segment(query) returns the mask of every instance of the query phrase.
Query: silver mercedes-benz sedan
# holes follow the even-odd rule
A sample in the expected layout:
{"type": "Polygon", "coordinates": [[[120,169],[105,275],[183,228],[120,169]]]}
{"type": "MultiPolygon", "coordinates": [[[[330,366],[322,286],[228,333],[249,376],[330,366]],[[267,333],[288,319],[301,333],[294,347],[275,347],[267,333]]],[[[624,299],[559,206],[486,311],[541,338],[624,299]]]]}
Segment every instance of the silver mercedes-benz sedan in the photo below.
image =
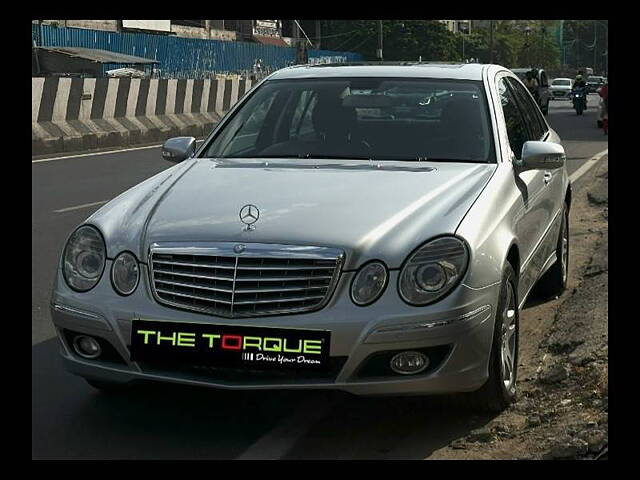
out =
{"type": "Polygon", "coordinates": [[[338,389],[361,395],[467,393],[480,409],[503,410],[515,398],[518,361],[519,312],[536,282],[547,295],[559,295],[567,285],[570,191],[563,147],[525,87],[511,71],[497,65],[403,64],[389,65],[298,66],[280,70],[259,83],[236,104],[198,149],[191,136],[167,140],[161,155],[177,164],[137,185],[105,205],[72,232],[62,252],[51,301],[51,313],[61,344],[61,354],[66,368],[100,389],[119,388],[143,379],[232,389],[338,389]]]}

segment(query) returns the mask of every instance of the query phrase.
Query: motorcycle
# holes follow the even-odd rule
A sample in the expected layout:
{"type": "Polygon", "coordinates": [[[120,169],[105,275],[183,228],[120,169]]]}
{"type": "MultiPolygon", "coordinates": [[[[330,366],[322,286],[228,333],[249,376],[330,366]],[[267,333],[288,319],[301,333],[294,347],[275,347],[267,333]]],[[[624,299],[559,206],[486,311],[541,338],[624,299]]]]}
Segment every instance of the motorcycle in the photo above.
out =
{"type": "Polygon", "coordinates": [[[571,95],[573,106],[577,113],[577,115],[582,115],[583,111],[587,109],[587,103],[586,88],[579,88],[581,89],[576,89],[572,91],[571,95]]]}

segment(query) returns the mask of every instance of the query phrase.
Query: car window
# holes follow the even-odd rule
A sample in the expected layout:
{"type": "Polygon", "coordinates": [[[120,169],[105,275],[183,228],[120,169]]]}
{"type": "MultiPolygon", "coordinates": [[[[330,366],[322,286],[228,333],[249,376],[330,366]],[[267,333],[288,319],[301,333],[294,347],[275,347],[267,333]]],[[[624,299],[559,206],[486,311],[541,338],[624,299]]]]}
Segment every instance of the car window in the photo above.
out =
{"type": "Polygon", "coordinates": [[[546,73],[543,70],[540,75],[541,81],[541,86],[546,87],[548,86],[548,81],[546,73]]]}
{"type": "Polygon", "coordinates": [[[459,80],[388,78],[368,78],[343,78],[276,80],[267,81],[243,103],[203,151],[203,156],[212,157],[255,158],[338,158],[425,161],[495,162],[490,118],[482,81],[459,80]],[[257,117],[252,111],[259,107],[263,113],[257,117]]]}
{"type": "Polygon", "coordinates": [[[524,144],[528,139],[529,134],[523,117],[514,97],[513,92],[508,88],[505,76],[498,80],[497,86],[505,121],[509,143],[512,151],[517,159],[521,159],[522,149],[524,144]]]}
{"type": "Polygon", "coordinates": [[[524,119],[529,131],[528,141],[529,140],[541,141],[546,132],[546,123],[540,118],[541,114],[538,107],[531,97],[521,84],[512,78],[507,78],[508,85],[513,89],[516,100],[521,108],[524,119]]]}
{"type": "Polygon", "coordinates": [[[571,82],[569,79],[556,79],[558,80],[554,80],[552,83],[553,86],[570,86],[571,82]]]}

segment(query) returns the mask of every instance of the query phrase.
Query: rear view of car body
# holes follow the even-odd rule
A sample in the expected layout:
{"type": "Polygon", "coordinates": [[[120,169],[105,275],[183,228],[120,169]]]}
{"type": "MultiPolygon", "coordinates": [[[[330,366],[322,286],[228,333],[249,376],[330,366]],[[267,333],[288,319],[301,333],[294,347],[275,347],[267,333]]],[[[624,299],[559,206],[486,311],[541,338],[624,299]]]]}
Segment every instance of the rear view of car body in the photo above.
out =
{"type": "Polygon", "coordinates": [[[550,93],[553,99],[566,99],[570,100],[570,95],[572,88],[572,80],[568,78],[557,78],[552,81],[549,88],[550,93]]]}

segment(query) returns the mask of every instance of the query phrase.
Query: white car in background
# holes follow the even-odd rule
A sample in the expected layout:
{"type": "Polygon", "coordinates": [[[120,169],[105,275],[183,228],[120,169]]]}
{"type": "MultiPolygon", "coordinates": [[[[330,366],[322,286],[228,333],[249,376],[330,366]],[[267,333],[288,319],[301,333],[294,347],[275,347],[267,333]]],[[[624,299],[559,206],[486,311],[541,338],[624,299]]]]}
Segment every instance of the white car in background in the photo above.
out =
{"type": "Polygon", "coordinates": [[[555,78],[551,83],[549,89],[552,99],[565,98],[570,99],[569,95],[572,89],[573,84],[573,80],[569,78],[555,78]]]}

